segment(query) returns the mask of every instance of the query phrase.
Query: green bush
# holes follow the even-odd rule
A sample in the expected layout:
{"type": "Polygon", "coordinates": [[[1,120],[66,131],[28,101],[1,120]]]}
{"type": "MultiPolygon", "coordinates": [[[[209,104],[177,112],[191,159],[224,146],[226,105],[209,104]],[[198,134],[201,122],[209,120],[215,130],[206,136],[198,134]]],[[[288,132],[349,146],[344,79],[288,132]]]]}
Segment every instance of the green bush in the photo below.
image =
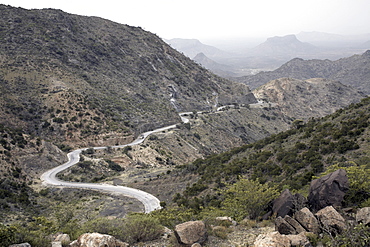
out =
{"type": "Polygon", "coordinates": [[[154,218],[149,215],[139,214],[131,215],[125,220],[125,223],[120,235],[119,238],[131,244],[139,242],[142,242],[154,240],[160,237],[164,230],[163,226],[161,226],[158,220],[154,218]]]}
{"type": "Polygon", "coordinates": [[[268,203],[278,196],[278,191],[267,183],[261,185],[258,180],[242,179],[228,187],[223,193],[226,199],[222,202],[222,206],[228,215],[238,221],[240,221],[247,217],[254,219],[261,215],[268,203]]]}

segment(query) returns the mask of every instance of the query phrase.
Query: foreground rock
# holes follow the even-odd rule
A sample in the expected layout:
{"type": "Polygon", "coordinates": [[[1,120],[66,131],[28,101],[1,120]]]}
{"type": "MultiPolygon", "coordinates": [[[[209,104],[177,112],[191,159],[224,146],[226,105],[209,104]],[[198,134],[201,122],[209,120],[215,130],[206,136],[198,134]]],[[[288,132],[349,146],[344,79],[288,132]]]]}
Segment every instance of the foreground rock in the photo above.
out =
{"type": "Polygon", "coordinates": [[[254,243],[254,247],[289,247],[291,246],[291,242],[289,238],[287,236],[283,235],[276,231],[274,232],[269,233],[265,234],[260,234],[256,239],[254,243]]]}
{"type": "Polygon", "coordinates": [[[191,245],[195,243],[199,243],[200,244],[204,243],[207,239],[208,236],[207,233],[205,225],[203,221],[190,221],[175,226],[175,235],[177,239],[180,244],[191,245]]]}
{"type": "Polygon", "coordinates": [[[289,190],[290,189],[285,189],[280,195],[277,199],[274,200],[272,210],[272,214],[278,217],[280,216],[284,218],[287,215],[291,216],[294,212],[299,210],[303,208],[305,205],[307,201],[305,197],[299,194],[298,193],[293,195],[289,190]]]}
{"type": "Polygon", "coordinates": [[[322,209],[320,210],[315,214],[321,223],[321,224],[326,231],[336,234],[344,232],[347,228],[346,222],[344,218],[331,206],[329,206],[322,209]]]}
{"type": "Polygon", "coordinates": [[[313,180],[310,185],[310,190],[308,198],[308,202],[312,209],[316,211],[326,207],[327,206],[341,206],[344,196],[346,192],[349,188],[349,182],[347,177],[346,170],[340,169],[323,177],[313,180]]]}
{"type": "Polygon", "coordinates": [[[356,221],[359,223],[363,223],[365,225],[370,225],[370,207],[364,207],[366,208],[359,209],[356,215],[356,221]]]}
{"type": "Polygon", "coordinates": [[[315,233],[316,234],[320,233],[320,229],[318,220],[316,218],[311,211],[307,208],[304,208],[299,211],[295,213],[294,218],[304,227],[306,231],[315,233]]]}
{"type": "Polygon", "coordinates": [[[82,235],[78,238],[78,239],[72,242],[69,246],[72,247],[127,247],[130,245],[128,244],[123,242],[119,240],[118,240],[112,236],[98,233],[86,233],[82,235]]]}

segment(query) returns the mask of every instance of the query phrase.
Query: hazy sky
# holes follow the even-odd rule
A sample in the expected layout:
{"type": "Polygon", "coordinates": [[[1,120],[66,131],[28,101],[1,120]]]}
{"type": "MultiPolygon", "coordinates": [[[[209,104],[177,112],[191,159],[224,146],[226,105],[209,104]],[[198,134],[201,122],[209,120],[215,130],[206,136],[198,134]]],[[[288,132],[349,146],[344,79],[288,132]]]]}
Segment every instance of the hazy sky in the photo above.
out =
{"type": "Polygon", "coordinates": [[[357,34],[370,33],[370,0],[243,0],[106,0],[102,1],[88,0],[0,0],[0,3],[26,8],[53,8],[60,9],[69,13],[92,16],[98,16],[124,24],[141,27],[166,39],[177,38],[196,38],[201,40],[214,38],[225,39],[248,37],[264,37],[281,36],[289,34],[296,34],[302,31],[316,31],[343,34],[357,34]]]}

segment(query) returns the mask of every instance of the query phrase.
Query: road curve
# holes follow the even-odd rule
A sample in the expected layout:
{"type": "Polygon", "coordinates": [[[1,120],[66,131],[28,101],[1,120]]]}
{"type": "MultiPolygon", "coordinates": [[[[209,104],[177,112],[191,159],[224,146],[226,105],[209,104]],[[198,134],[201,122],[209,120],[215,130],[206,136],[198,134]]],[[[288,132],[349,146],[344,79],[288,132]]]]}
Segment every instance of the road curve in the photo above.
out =
{"type": "MultiPolygon", "coordinates": [[[[82,183],[62,181],[56,177],[58,173],[78,163],[80,159],[80,155],[82,151],[86,150],[89,148],[84,148],[75,150],[67,154],[68,162],[47,171],[41,175],[41,180],[44,185],[58,186],[62,186],[76,188],[105,191],[112,193],[119,193],[129,197],[135,198],[143,203],[145,210],[145,214],[150,212],[161,208],[159,199],[152,195],[144,191],[128,187],[122,186],[116,186],[107,184],[87,183],[82,183]]],[[[148,136],[154,133],[160,132],[171,129],[176,128],[176,124],[150,131],[140,134],[138,138],[132,142],[128,144],[123,145],[111,146],[111,148],[119,148],[141,144],[148,136]]],[[[92,147],[96,150],[106,149],[108,147],[92,147]]],[[[189,120],[180,115],[182,120],[184,123],[189,120]]]]}

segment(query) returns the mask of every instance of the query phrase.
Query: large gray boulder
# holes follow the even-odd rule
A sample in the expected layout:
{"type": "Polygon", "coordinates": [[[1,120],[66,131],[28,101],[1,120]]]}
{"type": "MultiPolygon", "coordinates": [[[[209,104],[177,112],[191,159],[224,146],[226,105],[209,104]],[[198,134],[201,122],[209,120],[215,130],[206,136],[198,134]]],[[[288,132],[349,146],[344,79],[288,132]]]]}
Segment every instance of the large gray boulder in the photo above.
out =
{"type": "Polygon", "coordinates": [[[370,225],[370,207],[364,207],[366,208],[362,208],[357,211],[356,216],[356,221],[359,223],[363,223],[365,225],[370,225]]]}
{"type": "Polygon", "coordinates": [[[200,243],[200,244],[204,243],[207,239],[208,236],[207,233],[205,225],[203,221],[190,221],[175,226],[175,228],[174,232],[177,239],[180,244],[191,245],[195,243],[200,243]]]}
{"type": "Polygon", "coordinates": [[[326,230],[324,231],[330,232],[334,234],[339,234],[345,231],[347,228],[346,222],[344,218],[331,206],[328,206],[320,210],[315,214],[321,223],[322,227],[326,230]]]}
{"type": "Polygon", "coordinates": [[[308,202],[311,208],[315,211],[317,211],[327,206],[341,206],[344,196],[346,192],[349,188],[349,182],[347,177],[346,170],[340,169],[323,177],[313,180],[310,185],[310,190],[308,198],[308,202]]]}
{"type": "Polygon", "coordinates": [[[282,216],[280,217],[284,217],[287,215],[291,216],[294,212],[299,210],[305,206],[307,200],[303,196],[299,194],[294,194],[294,195],[288,190],[290,189],[285,189],[280,195],[277,199],[274,200],[272,208],[272,214],[276,216],[277,217],[282,216]]]}
{"type": "Polygon", "coordinates": [[[295,219],[304,227],[306,231],[315,233],[316,234],[320,233],[320,228],[319,223],[315,216],[313,214],[309,209],[305,207],[299,211],[296,212],[294,216],[295,219]]]}

